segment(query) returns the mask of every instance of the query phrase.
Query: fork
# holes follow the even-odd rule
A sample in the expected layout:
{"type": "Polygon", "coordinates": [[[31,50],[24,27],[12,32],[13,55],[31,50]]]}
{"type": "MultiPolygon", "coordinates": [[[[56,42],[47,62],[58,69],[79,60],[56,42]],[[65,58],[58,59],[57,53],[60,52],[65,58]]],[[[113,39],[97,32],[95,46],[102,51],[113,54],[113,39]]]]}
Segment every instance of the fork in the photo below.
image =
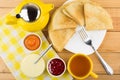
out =
{"type": "Polygon", "coordinates": [[[98,58],[105,70],[107,74],[112,75],[113,74],[113,70],[105,61],[101,56],[97,50],[96,51],[92,43],[92,40],[87,33],[84,27],[82,26],[80,27],[78,28],[80,29],[76,29],[84,43],[90,46],[91,46],[91,47],[95,52],[98,58]]]}

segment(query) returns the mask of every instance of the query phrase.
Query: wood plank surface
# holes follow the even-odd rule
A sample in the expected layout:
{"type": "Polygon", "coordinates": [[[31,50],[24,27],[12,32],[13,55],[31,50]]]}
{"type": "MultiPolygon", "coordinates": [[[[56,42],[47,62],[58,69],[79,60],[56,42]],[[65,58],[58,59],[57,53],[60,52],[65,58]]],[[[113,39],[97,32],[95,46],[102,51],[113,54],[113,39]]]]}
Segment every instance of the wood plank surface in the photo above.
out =
{"type": "MultiPolygon", "coordinates": [[[[108,64],[112,67],[114,71],[114,75],[111,76],[107,75],[106,74],[101,64],[95,54],[90,55],[88,56],[92,59],[94,66],[93,71],[99,75],[99,78],[95,80],[120,80],[120,0],[92,0],[98,3],[106,9],[110,14],[113,21],[114,29],[112,30],[108,30],[104,40],[103,41],[103,42],[99,48],[98,50],[103,58],[105,59],[108,64]]],[[[0,0],[0,16],[1,18],[4,14],[5,15],[17,6],[22,0],[0,0]]],[[[15,80],[15,79],[5,64],[1,58],[0,59],[0,80],[15,80]]],[[[53,3],[55,5],[55,9],[51,12],[51,14],[60,6],[67,0],[40,0],[46,3],[53,3]]],[[[74,54],[66,50],[64,50],[60,53],[58,53],[59,56],[63,58],[66,62],[67,64],[68,59],[74,54]]],[[[47,30],[47,26],[43,31],[47,39],[49,38],[48,35],[47,30]]],[[[90,77],[85,80],[92,80],[94,79],[90,77]]]]}
{"type": "MultiPolygon", "coordinates": [[[[120,75],[114,75],[110,76],[106,75],[99,75],[100,78],[94,80],[120,80],[120,75]]],[[[0,80],[15,80],[13,76],[9,73],[3,73],[5,74],[0,73],[0,80]],[[6,76],[7,76],[7,77],[6,78],[6,76]]],[[[88,78],[84,80],[93,80],[93,78],[91,77],[88,78]]]]}
{"type": "MultiPolygon", "coordinates": [[[[94,1],[100,4],[101,6],[106,7],[110,7],[111,9],[111,7],[115,8],[118,7],[119,9],[120,5],[120,0],[113,0],[115,1],[111,0],[91,0],[94,1]]],[[[0,7],[15,7],[23,0],[0,0],[0,7]]],[[[52,3],[56,6],[54,7],[58,7],[62,5],[66,0],[56,0],[58,1],[54,0],[40,0],[46,3],[52,3]]]]}
{"type": "Polygon", "coordinates": [[[11,73],[0,73],[0,80],[15,80],[15,79],[11,73]]]}
{"type": "MultiPolygon", "coordinates": [[[[0,56],[0,73],[2,73],[11,72],[9,70],[3,61],[3,60],[0,56]]],[[[1,79],[0,78],[0,80],[1,80],[1,79]]]]}
{"type": "Polygon", "coordinates": [[[104,40],[103,41],[103,42],[100,47],[99,50],[101,52],[120,52],[120,32],[107,32],[107,33],[104,40]]]}

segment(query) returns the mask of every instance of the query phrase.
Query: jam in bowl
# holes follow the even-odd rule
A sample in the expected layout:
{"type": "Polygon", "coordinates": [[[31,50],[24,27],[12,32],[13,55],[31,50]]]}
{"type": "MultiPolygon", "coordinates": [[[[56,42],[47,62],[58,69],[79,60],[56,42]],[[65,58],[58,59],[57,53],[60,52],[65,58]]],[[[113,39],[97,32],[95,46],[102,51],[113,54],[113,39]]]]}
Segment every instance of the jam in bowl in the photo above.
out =
{"type": "Polygon", "coordinates": [[[61,76],[65,73],[66,69],[66,65],[64,61],[60,58],[53,58],[49,60],[47,64],[47,70],[50,75],[54,77],[60,77],[61,76]]]}

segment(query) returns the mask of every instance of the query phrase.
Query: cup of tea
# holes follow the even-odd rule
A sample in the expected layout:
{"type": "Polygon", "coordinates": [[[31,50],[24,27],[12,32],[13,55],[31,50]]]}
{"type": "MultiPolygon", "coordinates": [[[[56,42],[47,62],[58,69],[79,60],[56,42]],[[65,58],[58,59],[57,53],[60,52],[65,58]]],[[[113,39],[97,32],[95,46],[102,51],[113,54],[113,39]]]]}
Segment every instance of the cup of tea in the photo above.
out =
{"type": "Polygon", "coordinates": [[[53,77],[59,77],[63,75],[65,73],[66,69],[66,65],[63,59],[59,58],[52,58],[48,61],[47,66],[47,70],[50,76],[51,75],[53,77]]]}
{"type": "Polygon", "coordinates": [[[92,71],[93,69],[93,65],[92,61],[88,56],[81,54],[76,54],[72,56],[68,61],[67,69],[70,74],[76,79],[84,79],[88,77],[88,76],[92,76],[93,78],[97,78],[98,77],[97,74],[96,74],[92,71]]]}

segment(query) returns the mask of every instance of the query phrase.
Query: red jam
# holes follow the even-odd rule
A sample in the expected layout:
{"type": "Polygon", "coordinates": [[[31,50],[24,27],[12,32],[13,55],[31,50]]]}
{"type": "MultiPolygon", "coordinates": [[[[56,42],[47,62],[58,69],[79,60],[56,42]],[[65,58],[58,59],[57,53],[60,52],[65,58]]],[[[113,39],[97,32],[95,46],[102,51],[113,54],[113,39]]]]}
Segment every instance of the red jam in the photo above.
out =
{"type": "Polygon", "coordinates": [[[61,75],[64,71],[65,69],[65,65],[63,61],[57,58],[56,58],[54,59],[53,59],[49,62],[48,67],[49,72],[53,75],[57,76],[61,75]]]}

